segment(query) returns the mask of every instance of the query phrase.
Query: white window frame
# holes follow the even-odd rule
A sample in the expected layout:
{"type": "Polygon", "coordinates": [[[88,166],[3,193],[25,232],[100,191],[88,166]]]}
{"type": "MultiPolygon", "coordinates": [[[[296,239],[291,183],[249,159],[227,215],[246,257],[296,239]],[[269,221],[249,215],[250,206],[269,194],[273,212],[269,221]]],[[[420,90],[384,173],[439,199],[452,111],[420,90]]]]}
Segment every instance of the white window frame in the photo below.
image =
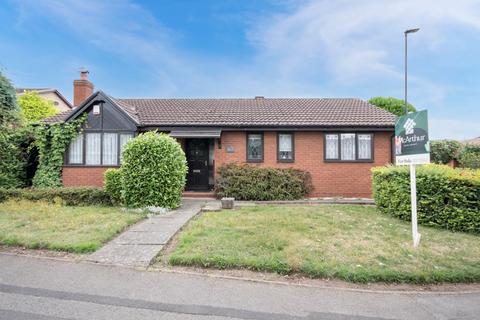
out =
{"type": "Polygon", "coordinates": [[[361,132],[350,131],[346,132],[325,132],[323,141],[324,143],[324,162],[373,162],[374,160],[374,133],[368,132],[361,132]],[[343,134],[355,134],[355,156],[353,160],[342,160],[341,135],[343,134]],[[370,135],[370,158],[359,158],[359,152],[358,135],[370,135]],[[337,149],[338,151],[337,158],[327,158],[327,154],[326,150],[327,146],[327,135],[337,135],[337,149]]]}

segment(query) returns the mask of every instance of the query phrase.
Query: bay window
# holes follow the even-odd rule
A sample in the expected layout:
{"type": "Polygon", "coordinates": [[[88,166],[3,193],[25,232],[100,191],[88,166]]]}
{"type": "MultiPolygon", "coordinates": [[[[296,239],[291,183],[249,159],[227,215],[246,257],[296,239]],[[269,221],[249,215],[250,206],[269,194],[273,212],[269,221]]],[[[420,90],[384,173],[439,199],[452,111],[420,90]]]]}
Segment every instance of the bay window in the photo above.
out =
{"type": "Polygon", "coordinates": [[[360,162],[364,161],[368,162],[373,160],[373,134],[369,133],[326,133],[324,141],[325,145],[324,154],[325,161],[337,161],[354,162],[358,161],[360,162]]]}
{"type": "Polygon", "coordinates": [[[84,133],[79,135],[76,139],[71,142],[68,150],[66,163],[70,165],[86,165],[97,166],[101,165],[108,166],[118,166],[121,162],[121,154],[127,142],[134,137],[134,132],[99,132],[85,131],[84,133]]]}
{"type": "Polygon", "coordinates": [[[294,158],[294,142],[293,133],[278,133],[277,140],[277,146],[278,150],[277,159],[280,162],[293,162],[294,158]]]}

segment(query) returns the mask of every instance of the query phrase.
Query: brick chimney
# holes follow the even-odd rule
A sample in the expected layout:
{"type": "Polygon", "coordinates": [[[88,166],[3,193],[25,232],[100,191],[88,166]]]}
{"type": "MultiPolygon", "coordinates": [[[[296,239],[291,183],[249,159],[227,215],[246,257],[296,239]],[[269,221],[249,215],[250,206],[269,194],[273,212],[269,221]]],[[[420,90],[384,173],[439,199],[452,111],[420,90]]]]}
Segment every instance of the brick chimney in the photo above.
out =
{"type": "Polygon", "coordinates": [[[89,70],[83,69],[81,70],[80,71],[80,79],[76,80],[74,80],[73,85],[74,89],[73,100],[74,107],[75,107],[79,106],[82,102],[92,94],[93,94],[94,86],[88,79],[89,70]]]}

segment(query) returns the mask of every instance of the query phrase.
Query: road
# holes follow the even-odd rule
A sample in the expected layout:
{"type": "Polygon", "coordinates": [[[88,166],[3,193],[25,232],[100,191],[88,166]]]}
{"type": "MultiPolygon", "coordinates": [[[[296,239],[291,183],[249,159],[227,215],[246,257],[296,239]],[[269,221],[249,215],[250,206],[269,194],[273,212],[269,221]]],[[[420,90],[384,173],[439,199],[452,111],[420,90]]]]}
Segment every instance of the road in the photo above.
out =
{"type": "Polygon", "coordinates": [[[153,319],[267,319],[271,320],[298,319],[370,320],[379,319],[480,319],[480,293],[422,293],[376,292],[337,288],[323,288],[248,281],[169,272],[149,272],[77,262],[58,261],[49,259],[0,254],[0,319],[18,320],[75,319],[114,319],[118,320],[153,319]]]}

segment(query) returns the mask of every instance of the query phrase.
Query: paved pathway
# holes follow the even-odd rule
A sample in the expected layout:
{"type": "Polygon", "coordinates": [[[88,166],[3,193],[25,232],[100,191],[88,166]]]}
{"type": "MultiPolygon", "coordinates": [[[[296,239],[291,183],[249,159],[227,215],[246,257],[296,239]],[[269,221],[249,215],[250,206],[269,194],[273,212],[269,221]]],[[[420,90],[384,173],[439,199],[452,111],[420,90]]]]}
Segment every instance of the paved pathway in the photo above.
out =
{"type": "Polygon", "coordinates": [[[181,207],[164,215],[153,216],[142,222],[132,227],[108,243],[99,250],[87,257],[88,261],[100,263],[134,267],[141,267],[146,268],[168,241],[195,215],[199,213],[204,202],[200,200],[183,200],[181,207]]]}
{"type": "Polygon", "coordinates": [[[480,310],[480,292],[464,293],[452,293],[378,292],[322,287],[309,287],[236,280],[167,272],[151,272],[86,263],[67,262],[0,254],[0,319],[19,320],[71,319],[84,320],[138,320],[142,319],[219,320],[233,319],[252,320],[311,320],[315,319],[332,320],[370,320],[403,319],[407,320],[446,319],[479,320],[480,310]]]}

